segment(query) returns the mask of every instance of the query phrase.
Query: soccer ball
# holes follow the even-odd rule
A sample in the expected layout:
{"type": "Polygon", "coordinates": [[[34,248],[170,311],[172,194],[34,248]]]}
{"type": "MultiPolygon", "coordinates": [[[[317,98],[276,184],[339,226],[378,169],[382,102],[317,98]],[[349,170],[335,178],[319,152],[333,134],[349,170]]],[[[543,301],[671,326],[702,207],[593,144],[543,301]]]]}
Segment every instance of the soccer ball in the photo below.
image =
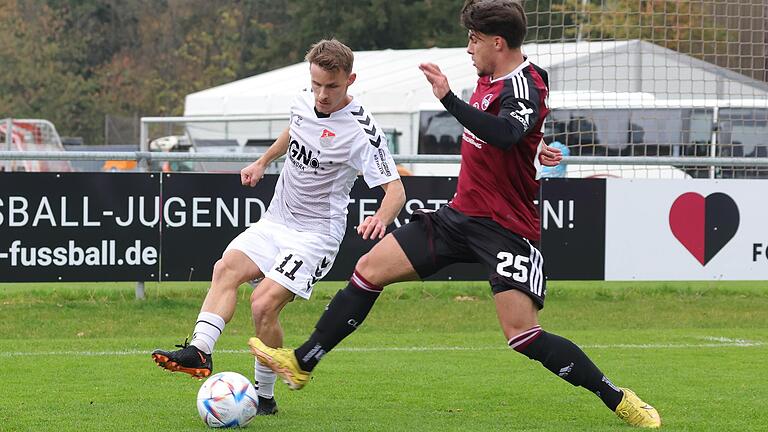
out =
{"type": "Polygon", "coordinates": [[[249,380],[241,374],[233,372],[222,372],[211,376],[202,384],[197,397],[197,407],[201,418],[208,426],[217,428],[240,427],[247,425],[256,415],[258,401],[255,389],[249,380]]]}

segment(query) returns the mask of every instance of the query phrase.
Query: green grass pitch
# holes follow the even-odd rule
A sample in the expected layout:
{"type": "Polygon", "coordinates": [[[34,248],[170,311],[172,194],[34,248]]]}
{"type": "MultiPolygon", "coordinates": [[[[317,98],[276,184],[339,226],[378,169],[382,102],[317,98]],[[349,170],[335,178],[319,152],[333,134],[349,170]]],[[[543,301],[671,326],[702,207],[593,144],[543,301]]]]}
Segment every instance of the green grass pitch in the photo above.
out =
{"type": "MultiPolygon", "coordinates": [[[[498,326],[487,283],[404,283],[388,287],[364,325],[323,360],[307,388],[295,393],[279,382],[275,390],[281,413],[277,417],[255,419],[247,430],[260,431],[631,431],[592,394],[563,382],[538,364],[508,349],[498,326]]],[[[1,284],[0,294],[0,431],[206,431],[197,415],[194,398],[201,383],[185,375],[168,373],[155,366],[148,353],[155,348],[170,348],[190,333],[208,284],[147,284],[147,300],[134,300],[134,284],[1,284]]],[[[629,387],[658,408],[664,422],[663,431],[768,431],[768,287],[764,282],[634,283],[552,282],[541,320],[543,328],[576,341],[617,385],[629,387]]],[[[214,366],[217,371],[231,370],[253,377],[253,357],[247,352],[246,339],[252,334],[247,287],[241,287],[237,312],[216,347],[214,366]]],[[[311,301],[296,301],[288,305],[281,319],[289,347],[303,341],[340,283],[320,283],[311,301]]]]}

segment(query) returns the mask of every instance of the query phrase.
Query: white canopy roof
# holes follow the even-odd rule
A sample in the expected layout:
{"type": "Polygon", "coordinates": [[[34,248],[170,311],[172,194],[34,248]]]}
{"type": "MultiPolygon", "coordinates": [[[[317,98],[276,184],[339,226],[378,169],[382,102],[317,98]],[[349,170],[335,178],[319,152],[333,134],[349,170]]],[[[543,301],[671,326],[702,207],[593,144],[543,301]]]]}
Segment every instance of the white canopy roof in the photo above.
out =
{"type": "MultiPolygon", "coordinates": [[[[618,41],[538,44],[525,44],[523,50],[533,62],[549,72],[554,108],[558,100],[557,92],[564,92],[570,103],[581,94],[599,93],[610,94],[611,106],[622,105],[616,95],[646,93],[639,98],[645,101],[694,100],[698,101],[739,99],[768,101],[768,84],[644,41],[618,41]]],[[[431,48],[426,49],[363,51],[355,53],[354,71],[359,76],[349,91],[375,113],[401,113],[414,112],[425,106],[435,106],[436,101],[418,65],[423,62],[436,63],[448,77],[454,92],[466,98],[471,92],[478,77],[465,48],[431,48]]],[[[309,86],[309,67],[303,62],[188,95],[185,104],[185,116],[222,115],[244,115],[287,116],[290,104],[297,92],[309,86]]],[[[595,96],[587,96],[593,106],[595,96]]]]}

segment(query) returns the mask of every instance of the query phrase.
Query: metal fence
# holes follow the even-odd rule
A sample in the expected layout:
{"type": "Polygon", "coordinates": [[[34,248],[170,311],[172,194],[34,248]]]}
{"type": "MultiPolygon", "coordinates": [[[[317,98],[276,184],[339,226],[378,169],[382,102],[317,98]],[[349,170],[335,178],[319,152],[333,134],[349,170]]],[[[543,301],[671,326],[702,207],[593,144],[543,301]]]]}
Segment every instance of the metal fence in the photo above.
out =
{"type": "MultiPolygon", "coordinates": [[[[109,152],[83,151],[46,152],[42,151],[0,151],[0,161],[11,160],[20,160],[99,161],[114,160],[137,161],[140,165],[147,166],[152,162],[178,161],[195,162],[251,162],[260,157],[262,153],[178,153],[138,151],[109,152]]],[[[725,167],[753,167],[768,168],[768,157],[759,158],[749,157],[670,157],[648,156],[568,156],[563,158],[563,163],[570,165],[606,165],[615,166],[624,165],[640,167],[651,166],[682,166],[725,167]]],[[[392,155],[396,163],[460,163],[461,155],[422,155],[392,155]]]]}

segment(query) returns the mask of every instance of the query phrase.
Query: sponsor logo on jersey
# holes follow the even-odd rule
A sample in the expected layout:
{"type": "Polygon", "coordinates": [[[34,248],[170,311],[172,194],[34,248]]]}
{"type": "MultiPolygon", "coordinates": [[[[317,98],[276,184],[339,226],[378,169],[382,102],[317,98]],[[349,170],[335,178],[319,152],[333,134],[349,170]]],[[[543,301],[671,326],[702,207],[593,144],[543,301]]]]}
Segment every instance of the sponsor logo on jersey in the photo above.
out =
{"type": "Polygon", "coordinates": [[[472,132],[465,128],[463,134],[462,139],[472,145],[479,149],[481,149],[483,144],[485,144],[485,141],[484,141],[473,134],[472,132]]]}
{"type": "Polygon", "coordinates": [[[514,118],[520,122],[523,126],[526,131],[530,128],[529,117],[530,119],[530,114],[533,114],[533,109],[526,106],[521,102],[517,102],[520,107],[520,110],[510,112],[510,116],[514,118]]]}
{"type": "Polygon", "coordinates": [[[323,131],[319,139],[320,144],[323,146],[329,146],[331,145],[333,140],[336,136],[337,135],[333,132],[327,129],[323,129],[323,131]]]}
{"type": "Polygon", "coordinates": [[[489,93],[483,97],[481,104],[481,109],[484,111],[489,107],[490,103],[494,96],[493,93],[489,93]]]}
{"type": "Polygon", "coordinates": [[[298,115],[295,115],[293,121],[293,122],[296,126],[297,127],[301,127],[301,125],[303,121],[304,120],[302,116],[298,115]]]}
{"type": "Polygon", "coordinates": [[[389,167],[387,161],[386,154],[383,149],[379,148],[377,154],[374,154],[374,159],[380,174],[384,175],[388,177],[392,175],[389,167]]]}
{"type": "Polygon", "coordinates": [[[289,159],[296,167],[303,171],[308,168],[318,169],[320,165],[319,161],[311,149],[309,149],[294,139],[290,141],[289,152],[289,159]]]}

